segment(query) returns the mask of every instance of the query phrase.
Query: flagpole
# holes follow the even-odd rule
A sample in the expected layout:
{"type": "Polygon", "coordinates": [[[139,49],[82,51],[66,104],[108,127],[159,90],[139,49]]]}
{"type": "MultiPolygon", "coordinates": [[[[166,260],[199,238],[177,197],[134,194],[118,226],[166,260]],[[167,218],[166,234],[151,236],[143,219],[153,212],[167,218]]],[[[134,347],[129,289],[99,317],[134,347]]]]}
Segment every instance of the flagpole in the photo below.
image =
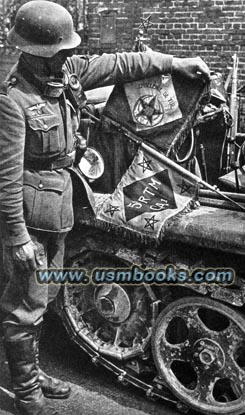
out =
{"type": "MultiPolygon", "coordinates": [[[[166,165],[185,177],[201,185],[214,192],[220,196],[224,199],[230,202],[241,209],[243,211],[245,211],[245,207],[240,204],[225,194],[220,191],[214,186],[211,185],[196,175],[187,170],[179,165],[175,162],[149,145],[145,144],[142,138],[133,133],[119,123],[106,116],[103,116],[104,119],[108,119],[110,123],[116,127],[119,132],[121,132],[124,136],[140,145],[147,152],[160,161],[166,164],[166,165]]],[[[100,122],[100,119],[91,114],[90,115],[91,119],[97,122],[100,122]]],[[[83,109],[84,114],[89,112],[85,109],[83,109]]]]}
{"type": "Polygon", "coordinates": [[[225,194],[218,190],[213,186],[203,180],[199,177],[187,170],[170,159],[161,153],[160,153],[148,145],[143,142],[141,142],[141,147],[154,157],[160,161],[161,161],[170,168],[176,171],[184,177],[193,181],[194,181],[199,184],[216,193],[226,200],[233,203],[235,205],[244,211],[245,211],[245,207],[244,207],[229,197],[225,194]]]}

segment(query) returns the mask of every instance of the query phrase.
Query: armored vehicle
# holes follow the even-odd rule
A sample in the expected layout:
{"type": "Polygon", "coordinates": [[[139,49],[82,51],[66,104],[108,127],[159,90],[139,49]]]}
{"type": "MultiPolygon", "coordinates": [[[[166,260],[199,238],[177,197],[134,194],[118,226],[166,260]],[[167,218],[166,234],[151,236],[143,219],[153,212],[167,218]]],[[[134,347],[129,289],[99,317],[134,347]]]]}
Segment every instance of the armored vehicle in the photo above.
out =
{"type": "Polygon", "coordinates": [[[234,121],[219,74],[214,74],[210,90],[201,81],[193,82],[173,77],[153,78],[122,86],[90,91],[85,109],[84,130],[89,138],[89,147],[78,167],[73,169],[75,226],[67,241],[66,268],[85,269],[90,279],[89,283],[64,285],[56,305],[56,309],[73,341],[89,354],[93,364],[102,366],[115,374],[119,382],[142,389],[148,397],[175,403],[180,411],[187,413],[189,409],[205,414],[239,415],[245,411],[245,319],[244,314],[245,292],[244,265],[245,243],[245,211],[244,136],[234,132],[234,121]],[[193,279],[193,273],[197,269],[202,279],[193,279]],[[137,279],[137,275],[144,275],[143,279],[137,279]]]}

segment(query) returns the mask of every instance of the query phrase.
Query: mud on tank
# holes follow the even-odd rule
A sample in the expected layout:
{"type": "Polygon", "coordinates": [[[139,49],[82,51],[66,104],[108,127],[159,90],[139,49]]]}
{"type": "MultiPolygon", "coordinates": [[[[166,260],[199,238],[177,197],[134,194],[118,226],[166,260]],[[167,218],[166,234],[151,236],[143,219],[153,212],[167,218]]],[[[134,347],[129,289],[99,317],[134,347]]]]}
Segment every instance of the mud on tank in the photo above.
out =
{"type": "MultiPolygon", "coordinates": [[[[243,137],[235,148],[236,155],[240,152],[240,165],[236,168],[227,169],[227,132],[232,124],[226,100],[216,94],[209,103],[197,99],[193,105],[199,102],[198,111],[188,108],[185,113],[185,100],[179,100],[180,109],[185,115],[185,134],[177,135],[183,124],[176,126],[175,134],[171,135],[169,130],[149,128],[141,137],[160,152],[219,188],[229,197],[236,201],[238,205],[224,199],[212,191],[201,186],[193,199],[191,207],[184,212],[168,219],[156,240],[134,232],[124,226],[115,226],[96,219],[90,205],[86,190],[81,184],[78,173],[74,172],[74,198],[75,226],[67,241],[66,267],[86,269],[91,274],[94,268],[130,268],[133,264],[145,269],[162,269],[171,263],[178,269],[193,270],[197,268],[233,268],[236,273],[236,282],[231,286],[211,285],[111,284],[66,285],[60,295],[56,309],[73,341],[86,351],[94,364],[100,364],[112,372],[122,384],[130,384],[143,390],[148,397],[160,399],[176,404],[179,410],[186,413],[191,409],[201,413],[232,415],[245,413],[245,326],[244,308],[245,296],[244,261],[245,236],[244,213],[240,207],[244,208],[245,195],[242,187],[243,171],[243,137]]],[[[95,122],[90,128],[90,145],[102,154],[105,164],[105,172],[101,178],[90,183],[95,195],[96,206],[100,204],[112,193],[131,164],[137,151],[139,144],[125,138],[125,134],[132,138],[136,134],[123,87],[115,87],[106,103],[96,105],[88,118],[93,120],[100,119],[99,125],[95,122]]],[[[90,97],[90,102],[99,101],[98,94],[107,95],[107,90],[97,91],[90,97]]],[[[197,87],[199,97],[203,95],[202,87],[197,87]]],[[[178,90],[178,79],[174,79],[175,90],[178,90]]],[[[186,85],[186,92],[191,94],[190,85],[186,85]]]]}

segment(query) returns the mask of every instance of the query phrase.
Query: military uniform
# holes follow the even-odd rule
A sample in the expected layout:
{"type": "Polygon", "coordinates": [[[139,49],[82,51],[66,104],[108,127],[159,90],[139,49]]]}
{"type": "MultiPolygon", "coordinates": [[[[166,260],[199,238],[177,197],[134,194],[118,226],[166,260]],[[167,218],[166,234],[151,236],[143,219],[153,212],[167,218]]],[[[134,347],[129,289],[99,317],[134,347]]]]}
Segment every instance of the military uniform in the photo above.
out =
{"type": "Polygon", "coordinates": [[[40,369],[38,348],[42,318],[48,304],[57,294],[59,287],[55,285],[38,285],[32,270],[37,268],[62,268],[63,264],[65,236],[73,225],[72,196],[72,183],[68,168],[72,165],[80,118],[80,111],[84,104],[84,91],[98,87],[128,82],[143,78],[170,72],[172,68],[194,78],[200,70],[208,79],[210,71],[201,60],[182,60],[155,52],[137,53],[107,54],[90,59],[86,57],[72,56],[72,52],[81,42],[80,36],[74,31],[72,17],[65,8],[51,1],[36,0],[25,3],[18,9],[14,24],[7,37],[9,43],[19,48],[23,53],[0,90],[0,117],[1,121],[0,138],[1,149],[0,160],[0,213],[5,225],[5,241],[9,248],[9,281],[0,302],[4,315],[3,326],[4,344],[10,371],[16,407],[20,415],[48,415],[44,397],[66,399],[70,394],[71,388],[67,383],[50,377],[40,369]]]}
{"type": "MultiPolygon", "coordinates": [[[[42,258],[43,268],[63,268],[64,241],[66,234],[73,226],[72,191],[71,178],[67,167],[72,164],[72,154],[75,148],[76,134],[80,120],[80,109],[84,103],[84,91],[98,87],[132,81],[145,77],[171,72],[172,56],[150,51],[144,54],[138,53],[106,54],[92,58],[73,56],[67,60],[63,68],[63,80],[48,79],[44,83],[38,76],[38,68],[29,67],[22,56],[8,77],[0,97],[0,113],[1,121],[0,139],[2,151],[0,162],[0,209],[5,221],[7,236],[6,241],[9,246],[21,245],[32,239],[38,248],[38,255],[42,258]]],[[[31,328],[40,322],[48,304],[57,294],[58,287],[37,284],[34,275],[23,275],[20,279],[20,272],[15,265],[10,280],[1,301],[1,306],[6,315],[3,325],[11,330],[19,330],[22,325],[31,328]]]]}

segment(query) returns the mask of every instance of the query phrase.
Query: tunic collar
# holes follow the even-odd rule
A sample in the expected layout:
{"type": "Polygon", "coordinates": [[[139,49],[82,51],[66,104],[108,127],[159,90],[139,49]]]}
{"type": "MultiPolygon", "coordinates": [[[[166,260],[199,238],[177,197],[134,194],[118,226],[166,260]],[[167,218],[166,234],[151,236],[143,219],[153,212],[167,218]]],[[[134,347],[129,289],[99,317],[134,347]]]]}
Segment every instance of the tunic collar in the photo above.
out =
{"type": "Polygon", "coordinates": [[[45,62],[42,60],[38,60],[34,59],[29,61],[25,56],[21,55],[19,61],[18,65],[18,69],[26,80],[32,84],[45,96],[58,98],[62,94],[66,87],[64,74],[62,72],[56,75],[52,75],[48,74],[47,68],[45,66],[45,62]]]}

